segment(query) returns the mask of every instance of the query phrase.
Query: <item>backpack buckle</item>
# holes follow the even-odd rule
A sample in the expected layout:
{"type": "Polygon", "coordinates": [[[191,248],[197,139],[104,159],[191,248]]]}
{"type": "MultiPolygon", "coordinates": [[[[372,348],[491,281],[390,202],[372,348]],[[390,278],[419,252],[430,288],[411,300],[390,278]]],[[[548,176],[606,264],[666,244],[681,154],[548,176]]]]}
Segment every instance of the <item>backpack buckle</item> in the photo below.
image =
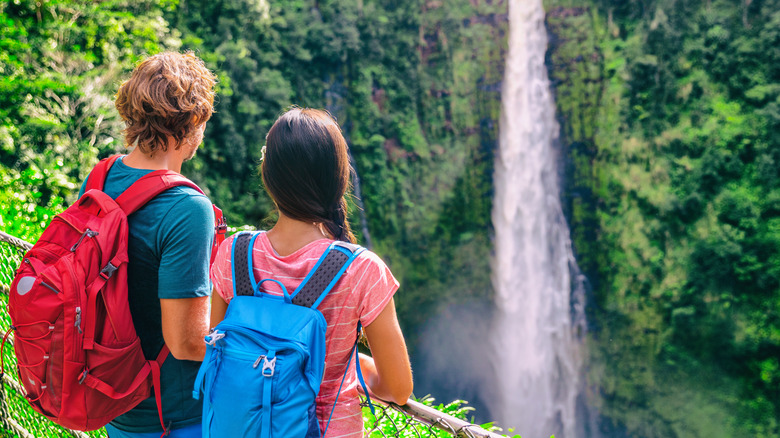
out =
{"type": "Polygon", "coordinates": [[[206,336],[205,337],[205,341],[207,345],[213,346],[217,343],[216,342],[225,337],[225,333],[219,331],[215,329],[211,329],[213,330],[206,336]]]}
{"type": "Polygon", "coordinates": [[[225,217],[222,217],[218,218],[217,223],[215,227],[215,233],[219,235],[223,235],[226,234],[227,230],[227,225],[225,217]]]}
{"type": "Polygon", "coordinates": [[[261,372],[264,377],[272,377],[274,374],[276,361],[276,357],[273,357],[270,361],[265,357],[263,357],[263,361],[262,368],[261,372]]]}
{"type": "Polygon", "coordinates": [[[79,384],[83,384],[88,374],[88,370],[89,369],[85,368],[80,376],[80,377],[78,381],[79,384]]]}
{"type": "Polygon", "coordinates": [[[102,269],[101,268],[100,274],[104,279],[108,280],[118,268],[115,266],[110,262],[102,269]]]}
{"type": "Polygon", "coordinates": [[[218,246],[222,242],[227,231],[227,223],[222,211],[217,206],[212,204],[213,209],[215,217],[215,233],[214,246],[218,246]]]}

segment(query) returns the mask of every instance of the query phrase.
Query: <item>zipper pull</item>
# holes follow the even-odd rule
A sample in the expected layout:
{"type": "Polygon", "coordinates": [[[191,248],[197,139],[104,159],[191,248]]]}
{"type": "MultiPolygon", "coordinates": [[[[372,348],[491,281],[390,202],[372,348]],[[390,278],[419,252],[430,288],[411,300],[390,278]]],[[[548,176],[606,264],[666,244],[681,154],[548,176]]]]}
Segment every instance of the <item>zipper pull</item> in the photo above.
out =
{"type": "Polygon", "coordinates": [[[41,281],[40,284],[45,287],[57,294],[61,293],[60,292],[60,291],[43,281],[41,281]]]}
{"type": "Polygon", "coordinates": [[[77,242],[72,246],[70,250],[71,252],[75,252],[75,251],[82,242],[85,237],[89,237],[91,238],[97,236],[99,233],[95,231],[88,229],[86,229],[86,230],[81,236],[77,242]]]}
{"type": "Polygon", "coordinates": [[[80,335],[81,334],[83,333],[81,327],[80,328],[81,322],[81,309],[80,307],[76,307],[76,321],[74,325],[77,329],[80,335]]]}
{"type": "Polygon", "coordinates": [[[256,360],[253,365],[253,369],[254,367],[255,369],[259,366],[260,362],[266,358],[266,356],[264,355],[260,355],[256,360]]]}

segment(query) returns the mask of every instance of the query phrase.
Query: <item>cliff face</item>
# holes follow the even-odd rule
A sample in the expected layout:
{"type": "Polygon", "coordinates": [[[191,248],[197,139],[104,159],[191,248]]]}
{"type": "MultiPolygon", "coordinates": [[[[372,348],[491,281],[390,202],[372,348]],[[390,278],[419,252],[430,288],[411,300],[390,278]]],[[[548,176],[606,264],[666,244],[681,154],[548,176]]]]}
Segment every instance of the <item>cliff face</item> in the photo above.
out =
{"type": "Polygon", "coordinates": [[[219,109],[210,123],[206,146],[186,171],[211,189],[236,224],[268,225],[266,218],[271,205],[261,188],[255,169],[263,137],[278,113],[289,104],[328,108],[337,118],[349,142],[360,183],[362,206],[354,202],[350,208],[353,229],[385,259],[403,285],[396,299],[401,322],[415,351],[417,335],[428,319],[447,303],[471,299],[488,300],[492,295],[489,276],[492,161],[497,135],[503,62],[506,45],[506,1],[496,0],[470,0],[410,2],[354,1],[303,1],[271,2],[251,20],[247,21],[245,0],[224,0],[207,4],[182,2],[170,18],[182,32],[185,48],[199,49],[210,64],[217,66],[221,81],[219,109]]]}
{"type": "Polygon", "coordinates": [[[578,2],[547,0],[550,45],[547,59],[561,126],[561,147],[566,165],[564,199],[578,261],[590,280],[587,374],[590,402],[601,414],[597,427],[604,436],[778,436],[778,369],[777,306],[780,301],[776,247],[769,249],[776,238],[774,200],[778,189],[777,168],[765,166],[778,155],[775,106],[777,77],[776,56],[777,2],[674,1],[624,2],[601,0],[578,2]]]}
{"type": "Polygon", "coordinates": [[[587,7],[568,7],[554,6],[547,9],[547,22],[548,32],[550,37],[547,58],[548,69],[558,111],[558,117],[561,128],[560,145],[564,159],[564,207],[567,215],[570,219],[572,239],[578,251],[577,263],[587,274],[592,284],[598,284],[596,252],[594,246],[598,230],[595,193],[596,189],[598,166],[594,166],[598,150],[596,138],[605,83],[603,73],[604,61],[595,33],[592,28],[592,10],[587,7]]]}
{"type": "MultiPolygon", "coordinates": [[[[351,69],[350,103],[345,112],[357,169],[361,177],[362,196],[374,250],[386,260],[402,284],[396,299],[399,316],[410,346],[418,394],[434,394],[438,400],[466,399],[482,407],[477,359],[472,350],[475,343],[483,342],[490,316],[493,293],[490,278],[493,157],[497,144],[507,31],[507,1],[423,2],[417,18],[405,31],[415,42],[401,54],[404,60],[388,59],[385,65],[366,66],[357,61],[351,69]],[[478,317],[464,317],[470,307],[478,317]]],[[[480,418],[490,419],[483,409],[480,418]]]]}
{"type": "Polygon", "coordinates": [[[393,70],[354,65],[355,73],[349,80],[350,105],[345,112],[358,172],[362,177],[362,192],[372,240],[376,250],[390,262],[404,284],[398,299],[403,320],[413,332],[431,315],[425,309],[433,311],[445,302],[490,297],[489,267],[492,160],[496,145],[507,25],[505,2],[451,2],[444,6],[441,2],[431,1],[422,5],[414,37],[420,43],[412,53],[405,53],[410,62],[402,77],[393,77],[393,70]],[[403,81],[405,93],[393,88],[394,81],[403,81]]]}

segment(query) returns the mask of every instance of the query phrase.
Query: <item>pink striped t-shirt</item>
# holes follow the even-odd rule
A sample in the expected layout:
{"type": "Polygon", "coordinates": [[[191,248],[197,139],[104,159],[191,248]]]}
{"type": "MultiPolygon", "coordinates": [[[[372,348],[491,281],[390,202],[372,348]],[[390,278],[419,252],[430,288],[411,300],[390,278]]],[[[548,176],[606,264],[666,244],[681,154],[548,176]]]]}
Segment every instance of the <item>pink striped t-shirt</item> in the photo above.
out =
{"type": "MultiPolygon", "coordinates": [[[[317,415],[323,431],[327,422],[356,337],[356,328],[359,320],[364,327],[370,325],[386,306],[398,288],[399,284],[383,261],[373,252],[365,250],[350,265],[336,285],[318,307],[327,321],[326,340],[326,362],[323,379],[317,401],[317,415]]],[[[255,241],[253,249],[253,267],[256,280],[272,278],[282,282],[291,293],[308,274],[332,240],[322,239],[310,243],[288,256],[279,256],[272,247],[264,231],[255,241]]],[[[327,433],[327,438],[357,438],[363,436],[363,426],[358,394],[358,381],[353,357],[327,433]]],[[[228,303],[233,296],[232,273],[230,255],[233,237],[229,237],[221,245],[211,269],[211,278],[217,293],[228,303]]],[[[266,293],[281,295],[281,290],[271,282],[265,282],[261,288],[266,293]]]]}

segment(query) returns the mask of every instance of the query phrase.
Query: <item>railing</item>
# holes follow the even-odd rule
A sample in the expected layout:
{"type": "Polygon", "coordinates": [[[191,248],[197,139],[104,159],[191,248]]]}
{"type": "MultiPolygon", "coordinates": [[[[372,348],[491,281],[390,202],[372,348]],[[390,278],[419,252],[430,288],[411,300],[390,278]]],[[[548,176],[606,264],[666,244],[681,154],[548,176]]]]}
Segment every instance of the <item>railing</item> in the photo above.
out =
{"type": "MultiPolygon", "coordinates": [[[[401,406],[375,399],[376,417],[369,413],[364,400],[363,404],[365,435],[369,437],[445,437],[494,438],[503,436],[464,420],[471,408],[462,406],[460,402],[454,402],[448,405],[438,405],[439,411],[431,406],[431,400],[414,401],[410,399],[405,406],[401,406]]],[[[5,391],[0,391],[0,435],[11,433],[23,438],[70,436],[81,438],[105,438],[105,431],[81,432],[61,428],[33,411],[24,399],[24,389],[15,376],[16,359],[13,353],[13,336],[10,334],[2,359],[7,367],[2,379],[5,391]]],[[[6,306],[14,271],[19,265],[24,254],[32,245],[25,241],[0,231],[0,331],[4,332],[10,325],[10,318],[6,311],[6,306]]]]}

